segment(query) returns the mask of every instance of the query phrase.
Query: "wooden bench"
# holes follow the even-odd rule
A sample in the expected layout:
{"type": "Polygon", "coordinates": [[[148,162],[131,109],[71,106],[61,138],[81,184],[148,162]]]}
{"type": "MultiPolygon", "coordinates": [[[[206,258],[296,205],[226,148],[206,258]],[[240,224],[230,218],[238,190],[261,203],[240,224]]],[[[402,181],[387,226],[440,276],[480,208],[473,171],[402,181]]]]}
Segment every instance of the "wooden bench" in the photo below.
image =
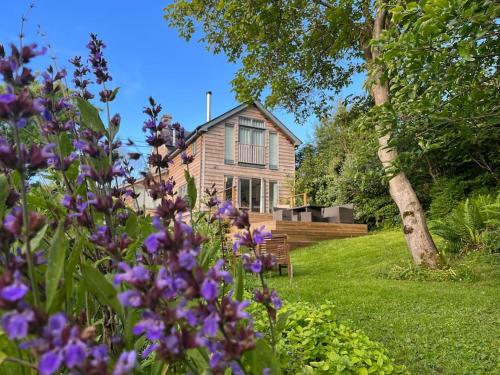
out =
{"type": "Polygon", "coordinates": [[[289,251],[289,247],[287,239],[287,235],[282,235],[276,234],[269,238],[265,238],[262,244],[258,245],[257,250],[258,254],[265,255],[271,255],[275,260],[280,275],[282,274],[281,271],[282,268],[287,268],[289,278],[293,278],[293,268],[290,260],[289,251]]]}

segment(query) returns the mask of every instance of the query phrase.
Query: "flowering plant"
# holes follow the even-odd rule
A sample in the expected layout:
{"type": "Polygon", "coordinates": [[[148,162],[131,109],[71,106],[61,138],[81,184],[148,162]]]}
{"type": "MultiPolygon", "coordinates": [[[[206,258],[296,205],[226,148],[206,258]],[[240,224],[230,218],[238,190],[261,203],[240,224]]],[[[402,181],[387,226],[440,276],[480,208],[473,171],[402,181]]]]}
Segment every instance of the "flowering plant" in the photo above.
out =
{"type": "Polygon", "coordinates": [[[38,80],[27,64],[45,51],[31,45],[10,46],[10,54],[0,45],[0,71],[4,84],[0,98],[0,121],[5,131],[0,136],[0,295],[2,358],[6,369],[32,368],[43,374],[66,372],[73,374],[125,374],[134,372],[167,373],[259,374],[280,372],[274,353],[274,334],[269,342],[254,329],[243,295],[244,270],[257,274],[261,282],[252,299],[264,306],[272,333],[281,300],[265,283],[264,270],[272,266],[273,260],[254,251],[268,233],[250,226],[247,213],[239,211],[228,202],[219,202],[215,188],[206,192],[205,213],[196,213],[197,187],[188,170],[194,158],[186,152],[186,138],[182,127],[161,116],[162,107],[150,97],[143,129],[152,151],[147,157],[149,167],[139,182],[134,173],[133,161],[141,157],[140,153],[123,151],[132,141],[124,143],[117,137],[122,117],[110,111],[119,89],[110,87],[112,80],[104,54],[105,44],[91,33],[88,59],[73,57],[73,89],[68,86],[66,71],[50,66],[38,80]],[[184,163],[188,194],[186,199],[178,195],[168,171],[171,160],[164,146],[172,145],[171,132],[176,131],[176,146],[184,163]],[[158,205],[153,212],[147,212],[139,203],[139,183],[158,205]],[[227,249],[224,227],[235,225],[239,231],[233,249],[227,249]],[[214,227],[221,240],[216,245],[221,247],[214,254],[213,236],[203,236],[202,224],[214,227]],[[105,121],[91,101],[95,96],[103,104],[105,121]],[[28,127],[35,135],[28,146],[25,132],[28,127]],[[92,94],[92,87],[98,87],[98,95],[92,94]]]}

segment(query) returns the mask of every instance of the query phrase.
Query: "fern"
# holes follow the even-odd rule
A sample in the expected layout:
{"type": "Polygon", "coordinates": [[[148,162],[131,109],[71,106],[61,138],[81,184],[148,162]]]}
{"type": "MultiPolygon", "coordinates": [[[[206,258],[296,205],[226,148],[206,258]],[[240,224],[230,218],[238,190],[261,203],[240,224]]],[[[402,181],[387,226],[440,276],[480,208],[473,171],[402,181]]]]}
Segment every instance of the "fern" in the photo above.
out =
{"type": "MultiPolygon", "coordinates": [[[[462,254],[483,249],[487,247],[486,240],[486,236],[491,237],[492,232],[500,237],[500,194],[496,197],[481,195],[468,199],[464,202],[460,203],[456,208],[451,211],[447,218],[436,222],[433,227],[433,232],[444,239],[445,245],[444,251],[449,253],[462,254]]],[[[489,243],[492,238],[488,238],[489,243]]]]}

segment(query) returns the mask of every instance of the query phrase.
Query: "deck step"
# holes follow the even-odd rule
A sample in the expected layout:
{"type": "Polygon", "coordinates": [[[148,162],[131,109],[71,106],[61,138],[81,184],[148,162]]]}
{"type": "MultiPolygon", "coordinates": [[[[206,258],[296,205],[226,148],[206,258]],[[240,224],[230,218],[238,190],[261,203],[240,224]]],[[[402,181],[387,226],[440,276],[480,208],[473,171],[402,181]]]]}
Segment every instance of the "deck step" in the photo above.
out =
{"type": "MultiPolygon", "coordinates": [[[[264,226],[265,230],[269,231],[273,234],[287,235],[289,244],[291,249],[311,245],[319,241],[333,239],[347,238],[365,235],[368,234],[367,225],[363,224],[345,224],[317,222],[300,222],[282,221],[266,220],[259,222],[253,222],[252,227],[257,228],[264,226]]],[[[233,232],[238,230],[233,229],[233,232]]]]}

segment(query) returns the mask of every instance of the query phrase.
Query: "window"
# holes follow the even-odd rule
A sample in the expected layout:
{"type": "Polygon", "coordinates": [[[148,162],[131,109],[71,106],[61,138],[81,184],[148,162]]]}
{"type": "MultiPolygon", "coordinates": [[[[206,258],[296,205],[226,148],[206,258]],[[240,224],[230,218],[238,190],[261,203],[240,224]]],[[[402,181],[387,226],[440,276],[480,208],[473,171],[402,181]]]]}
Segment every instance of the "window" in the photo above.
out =
{"type": "Polygon", "coordinates": [[[264,146],[264,130],[260,129],[251,128],[240,126],[239,131],[239,142],[242,144],[251,145],[264,146]]]}
{"type": "Polygon", "coordinates": [[[196,154],[196,140],[194,140],[191,146],[191,154],[194,155],[196,154]]]}
{"type": "Polygon", "coordinates": [[[233,201],[233,183],[234,179],[233,176],[225,176],[224,179],[224,189],[223,200],[226,201],[233,201]]]}
{"type": "Polygon", "coordinates": [[[239,201],[240,208],[244,208],[248,209],[250,205],[250,179],[246,179],[240,178],[238,179],[239,183],[239,201]]]}
{"type": "Polygon", "coordinates": [[[278,183],[275,181],[270,181],[269,184],[269,197],[270,207],[271,211],[275,211],[274,210],[278,205],[279,200],[279,196],[278,183]]]}
{"type": "Polygon", "coordinates": [[[231,124],[226,124],[225,126],[224,143],[224,160],[226,164],[234,164],[234,126],[231,124]]]}
{"type": "Polygon", "coordinates": [[[242,126],[251,127],[256,128],[265,129],[265,126],[264,121],[255,119],[248,118],[246,117],[240,116],[239,119],[239,125],[242,126]]]}
{"type": "Polygon", "coordinates": [[[278,169],[278,134],[273,132],[269,134],[269,168],[272,169],[278,169]]]}

